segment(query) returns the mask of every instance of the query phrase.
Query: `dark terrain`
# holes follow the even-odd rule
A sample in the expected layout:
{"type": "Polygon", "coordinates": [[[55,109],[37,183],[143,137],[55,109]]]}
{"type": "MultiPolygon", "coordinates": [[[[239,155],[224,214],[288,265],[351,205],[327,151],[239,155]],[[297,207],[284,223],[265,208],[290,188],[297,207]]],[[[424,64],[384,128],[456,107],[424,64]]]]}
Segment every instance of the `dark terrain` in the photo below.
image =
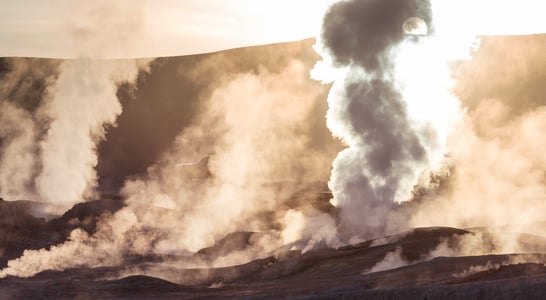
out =
{"type": "MultiPolygon", "coordinates": [[[[70,269],[62,271],[44,271],[31,278],[8,277],[0,281],[0,294],[2,299],[76,298],[81,299],[111,298],[134,299],[161,298],[173,299],[196,298],[332,298],[431,299],[543,299],[546,286],[546,266],[534,263],[510,264],[510,259],[517,255],[491,255],[464,257],[439,257],[427,260],[426,255],[444,240],[473,232],[448,227],[416,228],[385,243],[374,246],[374,241],[333,249],[315,249],[305,253],[281,249],[272,256],[236,266],[210,269],[183,269],[167,267],[165,271],[185,279],[185,283],[174,283],[158,278],[142,275],[122,276],[124,268],[132,265],[147,266],[159,261],[166,265],[172,257],[129,257],[124,266],[70,269]],[[367,274],[369,270],[389,253],[399,249],[403,261],[414,262],[409,265],[367,274]],[[489,267],[465,273],[469,268],[489,265],[489,267]]],[[[92,233],[101,212],[113,212],[121,207],[122,200],[104,200],[79,204],[61,216],[48,221],[30,215],[30,209],[39,203],[21,202],[0,202],[3,223],[1,229],[2,245],[5,250],[1,263],[4,267],[8,259],[18,257],[24,249],[39,249],[63,242],[71,230],[78,227],[92,233]]],[[[244,250],[253,232],[232,233],[212,246],[194,254],[202,257],[224,255],[230,252],[244,250]]],[[[529,255],[519,256],[544,261],[546,255],[529,255]]]]}

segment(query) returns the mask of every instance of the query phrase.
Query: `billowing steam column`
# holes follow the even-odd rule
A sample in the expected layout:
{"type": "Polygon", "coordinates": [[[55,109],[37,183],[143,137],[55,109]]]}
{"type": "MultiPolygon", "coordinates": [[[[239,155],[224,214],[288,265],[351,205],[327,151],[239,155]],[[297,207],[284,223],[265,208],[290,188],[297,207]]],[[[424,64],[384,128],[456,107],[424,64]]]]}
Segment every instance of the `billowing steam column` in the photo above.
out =
{"type": "Polygon", "coordinates": [[[417,184],[419,177],[430,165],[430,149],[437,147],[436,132],[425,122],[418,122],[412,117],[396,74],[397,54],[403,42],[415,42],[428,32],[427,23],[431,23],[431,10],[428,1],[412,0],[353,0],[339,2],[333,5],[325,15],[322,31],[319,41],[325,60],[330,60],[334,69],[341,70],[344,75],[335,82],[328,98],[327,124],[333,134],[347,144],[348,148],[339,153],[334,162],[329,185],[334,197],[332,203],[340,208],[341,220],[340,232],[346,239],[351,237],[368,238],[381,234],[388,230],[403,226],[404,218],[396,217],[393,211],[398,202],[410,199],[413,186],[417,184]]]}
{"type": "Polygon", "coordinates": [[[82,201],[84,196],[91,194],[96,186],[97,181],[95,168],[98,160],[96,150],[98,143],[104,139],[106,128],[114,123],[123,110],[116,95],[118,86],[125,82],[134,83],[140,70],[146,67],[147,61],[131,60],[116,61],[79,59],[63,61],[60,67],[60,73],[54,85],[49,87],[49,99],[41,111],[52,120],[45,138],[41,143],[42,170],[36,181],[37,188],[42,201],[53,203],[69,205],[82,201]]]}
{"type": "Polygon", "coordinates": [[[97,184],[96,166],[98,161],[97,146],[105,137],[107,128],[114,125],[122,110],[117,94],[118,87],[125,83],[134,84],[140,71],[146,71],[151,59],[136,59],[110,60],[104,58],[115,53],[124,58],[126,52],[133,47],[144,33],[144,20],[141,2],[124,0],[114,2],[97,1],[67,2],[63,9],[63,17],[68,35],[73,39],[75,51],[78,55],[75,60],[66,60],[61,63],[58,76],[48,88],[45,102],[40,111],[49,124],[44,139],[40,142],[41,170],[35,181],[40,200],[68,206],[92,197],[97,184]]]}

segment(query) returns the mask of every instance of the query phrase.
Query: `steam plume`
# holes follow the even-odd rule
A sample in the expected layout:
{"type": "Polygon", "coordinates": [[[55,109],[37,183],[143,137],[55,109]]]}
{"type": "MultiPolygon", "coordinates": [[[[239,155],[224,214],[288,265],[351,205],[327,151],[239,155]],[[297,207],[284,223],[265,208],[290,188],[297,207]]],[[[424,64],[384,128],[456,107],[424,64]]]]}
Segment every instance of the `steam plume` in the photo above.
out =
{"type": "MultiPolygon", "coordinates": [[[[211,90],[202,94],[201,108],[193,124],[182,131],[169,151],[154,165],[150,167],[146,176],[127,181],[123,190],[128,206],[110,216],[104,215],[95,234],[89,235],[78,230],[73,232],[69,240],[48,250],[26,251],[22,257],[9,262],[2,275],[31,276],[45,269],[62,270],[69,267],[119,265],[127,255],[185,255],[191,257],[180,261],[171,261],[172,265],[182,267],[202,267],[235,265],[270,255],[285,243],[293,243],[307,237],[301,249],[319,242],[336,243],[335,231],[327,230],[335,226],[332,218],[313,205],[313,194],[323,190],[315,183],[327,177],[334,152],[313,147],[314,136],[317,124],[314,113],[322,104],[319,100],[325,94],[318,83],[308,81],[308,68],[299,60],[288,59],[281,64],[276,60],[272,71],[261,67],[253,73],[229,74],[211,82],[211,90]],[[212,245],[227,235],[236,231],[259,232],[249,243],[249,248],[203,259],[191,255],[204,248],[212,245]],[[206,165],[176,166],[178,162],[191,161],[212,152],[206,165]],[[209,172],[201,172],[200,167],[205,167],[209,172]]],[[[205,61],[188,76],[200,76],[218,68],[222,54],[218,54],[205,61]]],[[[168,279],[180,282],[186,280],[171,274],[168,279]]]]}
{"type": "MultiPolygon", "coordinates": [[[[58,76],[54,79],[48,80],[48,86],[35,111],[29,113],[17,108],[17,99],[10,103],[4,102],[2,112],[2,131],[3,143],[2,159],[0,163],[1,177],[10,176],[10,184],[3,178],[0,190],[5,197],[33,196],[26,191],[35,191],[40,200],[55,203],[69,204],[79,202],[92,195],[96,185],[97,145],[104,137],[107,127],[114,125],[117,117],[121,112],[122,108],[117,98],[117,87],[123,83],[131,83],[135,81],[140,70],[146,69],[149,59],[117,61],[95,60],[103,57],[111,46],[119,50],[130,49],[132,41],[141,34],[142,15],[137,1],[120,1],[115,4],[105,1],[85,1],[76,4],[71,2],[67,7],[65,18],[66,27],[74,42],[79,58],[62,62],[58,70],[58,76]],[[131,29],[133,36],[121,36],[116,28],[131,29]],[[101,30],[105,26],[114,30],[101,30]]],[[[14,71],[10,76],[25,76],[14,71]]]]}
{"type": "Polygon", "coordinates": [[[40,112],[52,119],[45,138],[41,145],[41,158],[43,165],[42,171],[37,179],[37,188],[42,199],[49,202],[64,203],[73,203],[81,201],[84,195],[89,196],[95,187],[97,178],[94,169],[97,164],[96,146],[103,139],[107,126],[115,123],[116,117],[121,113],[122,108],[116,95],[118,85],[124,82],[133,82],[136,78],[141,67],[145,66],[147,62],[131,61],[92,61],[83,59],[75,61],[67,61],[62,63],[59,76],[54,85],[49,88],[49,100],[40,112]]]}
{"type": "MultiPolygon", "coordinates": [[[[335,159],[329,185],[334,194],[333,203],[340,207],[340,232],[344,242],[372,237],[409,226],[448,225],[464,227],[480,225],[499,226],[516,217],[518,228],[541,230],[532,223],[541,220],[542,196],[545,192],[543,174],[545,163],[539,142],[544,139],[545,115],[543,103],[532,102],[518,108],[520,91],[505,100],[502,95],[492,95],[464,80],[464,63],[457,92],[468,112],[451,133],[449,119],[458,113],[458,100],[450,94],[445,59],[453,54],[440,46],[446,43],[445,28],[432,23],[430,6],[427,1],[353,0],[336,3],[326,15],[320,43],[324,56],[344,76],[335,83],[329,97],[328,126],[348,147],[335,159]],[[427,173],[442,163],[448,135],[455,172],[450,174],[448,188],[402,210],[397,202],[409,200],[414,185],[427,182],[427,173]],[[404,35],[404,24],[419,17],[430,29],[430,37],[404,35]]],[[[223,78],[202,99],[202,108],[194,124],[181,132],[172,148],[141,178],[134,178],[126,183],[124,190],[128,206],[112,216],[104,216],[95,235],[89,235],[79,230],[74,231],[68,241],[49,250],[27,251],[21,258],[11,261],[1,275],[31,276],[40,270],[119,264],[126,255],[171,254],[192,254],[235,231],[260,231],[264,237],[255,239],[250,250],[216,257],[211,261],[192,260],[192,266],[222,266],[244,262],[272,253],[286,243],[304,251],[321,242],[333,247],[339,244],[336,221],[297,193],[309,189],[328,172],[329,156],[311,147],[309,119],[319,93],[316,86],[301,81],[306,72],[299,61],[291,61],[276,71],[256,70],[223,78]],[[195,169],[175,167],[177,163],[194,160],[211,153],[204,173],[195,169]]],[[[122,110],[115,93],[119,84],[136,80],[139,70],[147,63],[135,60],[120,62],[89,60],[96,54],[83,51],[81,60],[63,62],[57,81],[49,86],[46,102],[38,111],[48,125],[47,132],[39,146],[33,113],[9,101],[0,102],[0,134],[3,150],[0,168],[15,176],[13,189],[0,180],[0,192],[14,195],[32,185],[31,173],[41,170],[36,186],[43,199],[58,202],[79,201],[95,184],[96,147],[122,110]],[[41,152],[42,162],[17,158],[19,151],[41,152]],[[10,170],[26,169],[22,174],[10,170]]],[[[431,255],[468,255],[526,250],[518,242],[519,235],[495,234],[491,245],[484,245],[482,237],[461,239],[459,250],[441,244],[431,255]]],[[[375,271],[403,264],[398,250],[386,256],[384,262],[373,267],[375,271]]],[[[194,77],[210,72],[217,60],[197,72],[194,77]]],[[[100,45],[111,40],[102,37],[93,48],[100,55],[100,45]]],[[[469,46],[468,32],[462,32],[464,48],[469,46]]],[[[75,31],[93,36],[94,30],[75,31]]],[[[91,5],[90,12],[101,11],[91,5]]]]}
{"type": "Polygon", "coordinates": [[[0,161],[0,170],[2,170],[0,177],[0,194],[9,199],[20,199],[31,196],[33,175],[32,171],[36,168],[36,162],[34,158],[37,152],[36,145],[36,126],[30,114],[22,109],[8,102],[0,102],[0,137],[5,145],[2,148],[2,158],[0,161]]]}
{"type": "Polygon", "coordinates": [[[43,89],[54,79],[58,66],[56,62],[46,60],[17,58],[6,60],[6,73],[1,75],[0,88],[0,132],[0,195],[9,200],[22,199],[29,199],[37,196],[34,180],[41,167],[41,162],[37,157],[39,153],[39,142],[43,134],[40,126],[43,121],[37,112],[42,96],[43,89]]]}
{"type": "MultiPolygon", "coordinates": [[[[342,234],[367,238],[413,226],[446,225],[460,227],[485,226],[501,226],[510,220],[515,223],[511,230],[536,233],[540,231],[537,223],[543,220],[534,212],[542,206],[543,183],[539,169],[543,162],[533,141],[541,140],[542,116],[542,105],[525,89],[515,93],[512,75],[520,76],[518,82],[529,82],[531,67],[526,65],[537,49],[522,42],[526,50],[516,49],[512,56],[491,58],[496,49],[485,39],[475,37],[482,33],[504,34],[516,29],[522,32],[540,32],[542,24],[538,22],[534,27],[520,17],[514,26],[500,21],[512,9],[515,2],[504,1],[490,21],[495,24],[495,32],[490,32],[475,15],[458,27],[464,11],[482,12],[489,1],[452,3],[417,1],[342,1],[331,7],[325,18],[319,45],[325,60],[336,68],[328,73],[343,76],[335,82],[329,98],[328,125],[334,135],[343,140],[348,146],[335,160],[330,182],[334,197],[333,201],[341,210],[342,234]],[[441,175],[446,184],[423,201],[402,207],[394,203],[411,199],[413,185],[428,185],[428,172],[442,168],[444,154],[448,154],[451,171],[441,175]],[[428,25],[428,36],[404,36],[401,29],[410,18],[420,18],[428,25]],[[498,65],[498,61],[515,60],[510,64],[498,65]],[[463,115],[459,107],[468,110],[463,115]]],[[[520,251],[519,235],[494,229],[491,233],[497,241],[495,250],[520,251]]],[[[313,76],[328,80],[324,73],[324,65],[318,65],[313,76]]]]}
{"type": "MultiPolygon", "coordinates": [[[[535,62],[543,59],[543,37],[536,36],[483,38],[480,48],[473,54],[473,60],[462,64],[457,69],[455,90],[467,111],[463,120],[455,129],[449,140],[454,168],[446,188],[436,196],[422,204],[411,216],[411,225],[424,226],[432,224],[465,227],[482,226],[500,228],[510,223],[510,231],[531,233],[543,236],[543,216],[539,213],[545,208],[543,196],[545,191],[543,172],[545,163],[541,148],[537,143],[545,139],[545,104],[540,83],[546,74],[535,62]],[[498,61],[506,62],[499,65],[498,61]]],[[[504,245],[514,245],[509,251],[518,251],[517,234],[506,238],[498,237],[504,245]]],[[[496,229],[494,233],[498,236],[505,230],[496,229]]]]}
{"type": "MultiPolygon", "coordinates": [[[[335,66],[346,70],[343,78],[335,83],[328,99],[327,123],[332,132],[349,146],[340,153],[334,162],[329,184],[334,196],[333,202],[341,208],[342,232],[348,236],[370,237],[386,230],[387,219],[395,204],[409,199],[412,187],[416,184],[419,176],[429,165],[428,151],[435,146],[434,131],[410,119],[407,102],[398,86],[395,75],[396,53],[400,45],[409,37],[404,35],[403,25],[409,18],[418,17],[430,24],[431,18],[430,4],[426,1],[388,1],[346,1],[335,3],[325,15],[321,40],[323,50],[335,66]]],[[[394,228],[404,225],[390,223],[394,228]]]]}
{"type": "MultiPolygon", "coordinates": [[[[290,61],[277,72],[259,71],[258,75],[244,74],[223,81],[210,95],[210,99],[202,99],[203,108],[194,125],[184,130],[177,138],[173,147],[158,164],[149,170],[148,178],[127,183],[124,192],[128,197],[128,202],[133,208],[151,204],[184,212],[176,225],[170,223],[168,228],[177,228],[177,234],[158,244],[162,251],[170,252],[184,250],[193,252],[207,246],[231,232],[238,231],[269,231],[277,228],[288,209],[303,206],[305,201],[298,199],[299,191],[309,190],[318,181],[327,175],[328,156],[310,147],[311,123],[307,123],[316,104],[317,90],[307,83],[303,66],[300,61],[290,61]],[[207,162],[211,177],[202,178],[195,169],[175,167],[178,162],[194,160],[208,153],[214,153],[207,162]],[[285,78],[293,78],[289,83],[285,78]]],[[[149,223],[159,216],[151,215],[146,218],[149,223]]],[[[212,64],[205,63],[202,69],[211,68],[212,64]]]]}

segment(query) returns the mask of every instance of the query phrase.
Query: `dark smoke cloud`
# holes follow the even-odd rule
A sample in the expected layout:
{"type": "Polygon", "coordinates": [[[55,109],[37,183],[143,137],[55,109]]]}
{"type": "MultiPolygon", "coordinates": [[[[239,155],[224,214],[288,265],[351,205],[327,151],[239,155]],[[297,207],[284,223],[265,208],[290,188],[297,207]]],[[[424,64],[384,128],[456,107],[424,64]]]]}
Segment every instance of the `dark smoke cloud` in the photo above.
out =
{"type": "Polygon", "coordinates": [[[411,17],[419,17],[429,24],[431,19],[430,3],[428,1],[416,0],[359,0],[357,1],[341,1],[331,7],[324,19],[322,34],[322,39],[335,63],[343,66],[355,64],[364,67],[368,72],[375,71],[383,72],[392,67],[392,62],[389,57],[389,50],[405,38],[402,28],[405,21],[411,17]]]}
{"type": "Polygon", "coordinates": [[[396,161],[413,160],[420,160],[424,158],[425,150],[421,144],[417,135],[412,129],[406,113],[405,107],[400,95],[390,82],[376,79],[368,82],[354,83],[346,86],[347,94],[349,101],[348,111],[352,126],[360,135],[361,141],[367,149],[367,159],[372,172],[381,176],[388,176],[396,171],[396,161]]]}
{"type": "MultiPolygon", "coordinates": [[[[406,105],[393,77],[396,51],[401,42],[409,38],[402,30],[404,22],[412,17],[419,17],[429,24],[431,19],[430,5],[427,1],[371,0],[339,1],[325,15],[321,39],[324,53],[330,56],[334,66],[349,69],[344,80],[337,82],[329,100],[328,122],[332,132],[348,144],[349,148],[341,152],[334,163],[330,186],[334,194],[334,200],[341,208],[343,231],[350,236],[366,238],[382,233],[390,226],[398,227],[386,219],[397,201],[407,200],[409,192],[427,161],[428,139],[424,129],[417,130],[408,115],[406,105]]],[[[393,223],[404,223],[400,220],[393,223]]]]}

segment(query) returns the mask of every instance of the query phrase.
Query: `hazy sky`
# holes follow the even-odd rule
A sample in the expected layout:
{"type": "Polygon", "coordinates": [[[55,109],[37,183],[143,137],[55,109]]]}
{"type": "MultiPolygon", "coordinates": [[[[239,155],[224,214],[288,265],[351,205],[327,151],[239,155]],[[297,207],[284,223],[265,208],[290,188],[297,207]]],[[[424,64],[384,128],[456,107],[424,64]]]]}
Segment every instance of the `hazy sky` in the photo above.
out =
{"type": "MultiPolygon", "coordinates": [[[[201,53],[237,47],[295,40],[316,36],[319,30],[324,10],[333,0],[0,0],[0,56],[76,57],[81,56],[94,57],[149,57],[201,53]]],[[[525,34],[546,32],[546,20],[542,15],[546,4],[539,0],[432,0],[435,21],[443,22],[452,31],[464,31],[480,34],[525,34]]]]}
{"type": "Polygon", "coordinates": [[[114,47],[101,48],[103,53],[99,56],[148,56],[177,55],[207,52],[236,47],[302,39],[314,36],[319,29],[323,11],[332,0],[228,0],[116,0],[112,1],[90,0],[0,0],[0,56],[72,57],[81,55],[81,47],[90,40],[108,41],[114,32],[117,40],[107,44],[123,41],[118,48],[126,48],[120,51],[114,47]],[[82,28],[90,32],[80,34],[82,28]]]}

